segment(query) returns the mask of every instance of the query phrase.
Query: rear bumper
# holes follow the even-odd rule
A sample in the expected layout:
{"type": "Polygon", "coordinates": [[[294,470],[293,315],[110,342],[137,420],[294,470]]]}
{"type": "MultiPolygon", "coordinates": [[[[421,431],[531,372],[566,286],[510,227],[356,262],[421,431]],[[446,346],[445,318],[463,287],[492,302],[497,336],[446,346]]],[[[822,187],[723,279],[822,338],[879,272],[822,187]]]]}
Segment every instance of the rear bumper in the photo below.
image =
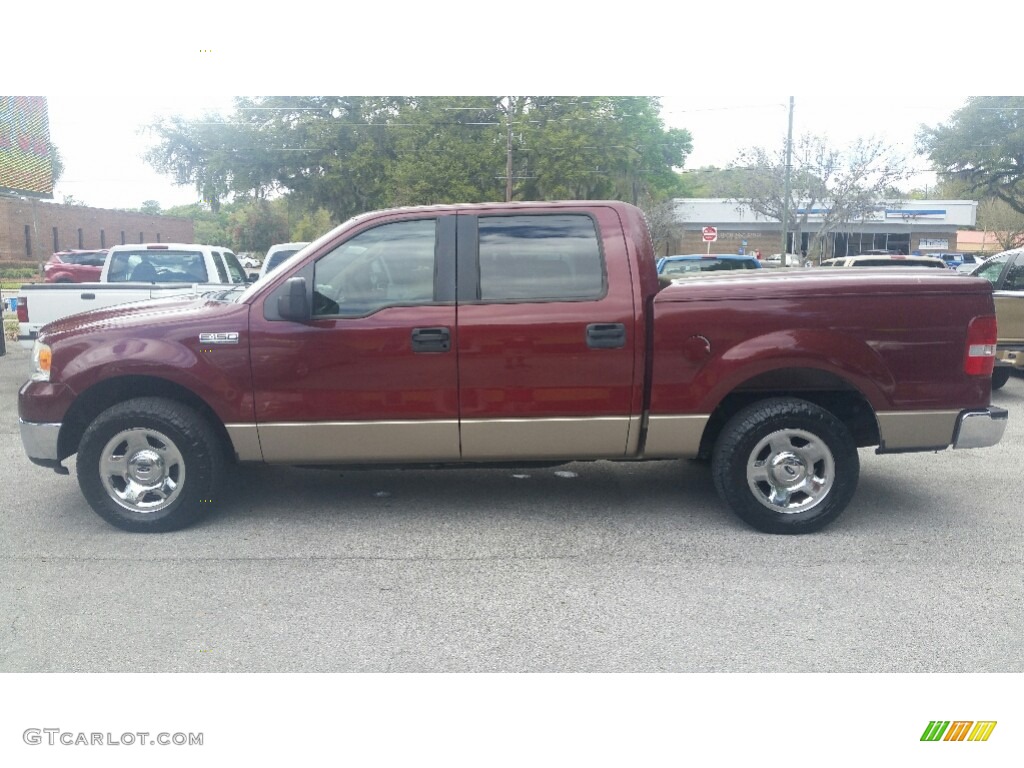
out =
{"type": "Polygon", "coordinates": [[[954,449],[988,447],[996,444],[1001,440],[1007,424],[1008,413],[1006,409],[990,406],[983,410],[962,411],[958,419],[952,445],[954,449]]]}

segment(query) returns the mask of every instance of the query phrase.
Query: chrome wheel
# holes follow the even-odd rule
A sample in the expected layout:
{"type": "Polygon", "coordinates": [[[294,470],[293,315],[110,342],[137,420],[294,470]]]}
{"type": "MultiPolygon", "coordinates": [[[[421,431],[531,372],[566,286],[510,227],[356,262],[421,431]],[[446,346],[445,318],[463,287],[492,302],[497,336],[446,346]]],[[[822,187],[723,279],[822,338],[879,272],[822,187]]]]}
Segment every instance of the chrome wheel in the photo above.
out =
{"type": "Polygon", "coordinates": [[[99,457],[99,473],[104,488],[112,500],[128,511],[145,514],[158,512],[173,503],[181,491],[185,480],[185,463],[177,446],[165,435],[157,430],[145,428],[133,428],[120,431],[106,443],[99,457]]]}
{"type": "Polygon", "coordinates": [[[828,445],[817,435],[798,429],[785,429],[770,433],[758,442],[749,455],[746,466],[747,483],[756,500],[765,507],[775,512],[793,514],[807,511],[817,506],[827,497],[835,481],[835,461],[828,445]]]}

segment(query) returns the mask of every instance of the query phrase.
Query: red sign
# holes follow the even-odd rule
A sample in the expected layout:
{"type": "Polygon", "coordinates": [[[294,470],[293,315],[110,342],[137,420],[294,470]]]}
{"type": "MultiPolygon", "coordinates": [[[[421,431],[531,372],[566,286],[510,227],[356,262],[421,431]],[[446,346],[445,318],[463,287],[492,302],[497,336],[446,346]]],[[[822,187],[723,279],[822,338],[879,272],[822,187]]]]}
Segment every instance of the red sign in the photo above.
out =
{"type": "Polygon", "coordinates": [[[715,242],[717,239],[717,228],[712,226],[704,226],[702,232],[703,240],[706,242],[715,242]]]}

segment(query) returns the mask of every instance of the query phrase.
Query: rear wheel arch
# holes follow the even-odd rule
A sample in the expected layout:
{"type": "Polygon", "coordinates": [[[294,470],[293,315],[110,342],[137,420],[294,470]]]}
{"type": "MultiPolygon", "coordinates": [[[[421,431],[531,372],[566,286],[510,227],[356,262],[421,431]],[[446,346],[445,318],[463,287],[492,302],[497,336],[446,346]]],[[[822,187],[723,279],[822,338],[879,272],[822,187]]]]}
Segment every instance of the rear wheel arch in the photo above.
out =
{"type": "Polygon", "coordinates": [[[813,404],[829,412],[845,425],[859,447],[879,445],[880,434],[875,411],[868,397],[849,381],[838,375],[822,369],[812,368],[786,367],[763,372],[747,379],[736,386],[717,403],[713,410],[703,433],[697,458],[709,459],[714,445],[726,423],[741,410],[759,401],[774,398],[795,397],[813,404]]]}

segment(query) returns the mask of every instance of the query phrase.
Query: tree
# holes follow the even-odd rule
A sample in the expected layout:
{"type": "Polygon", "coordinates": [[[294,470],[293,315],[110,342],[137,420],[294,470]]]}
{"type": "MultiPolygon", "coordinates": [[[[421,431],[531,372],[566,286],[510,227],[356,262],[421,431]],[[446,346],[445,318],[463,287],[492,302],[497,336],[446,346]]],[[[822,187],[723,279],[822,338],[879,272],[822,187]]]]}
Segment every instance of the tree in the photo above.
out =
{"type": "Polygon", "coordinates": [[[738,198],[742,196],[746,187],[746,179],[748,175],[748,169],[743,167],[718,168],[714,166],[708,166],[688,171],[685,175],[685,192],[681,197],[712,198],[738,198]]]}
{"type": "Polygon", "coordinates": [[[49,149],[50,158],[52,173],[52,180],[53,186],[56,186],[65,171],[65,167],[62,155],[56,145],[51,142],[49,149]]]}
{"type": "Polygon", "coordinates": [[[949,122],[934,127],[922,126],[917,136],[917,149],[920,154],[927,154],[938,173],[964,183],[969,193],[978,198],[997,198],[1018,212],[1024,213],[1024,97],[986,96],[971,98],[951,116],[949,122]]]}
{"type": "Polygon", "coordinates": [[[161,207],[158,201],[154,200],[145,200],[139,209],[139,212],[150,215],[161,215],[161,207]]]}
{"type": "Polygon", "coordinates": [[[212,245],[228,246],[234,250],[238,250],[231,241],[228,210],[219,210],[215,212],[199,203],[172,207],[164,211],[164,215],[192,219],[194,226],[194,242],[212,245]]]}
{"type": "Polygon", "coordinates": [[[804,230],[814,233],[808,251],[815,252],[823,238],[843,225],[863,218],[875,212],[880,200],[893,197],[894,187],[908,177],[906,160],[875,137],[858,139],[843,150],[831,147],[826,137],[804,134],[793,147],[788,201],[785,194],[785,146],[774,152],[758,147],[743,151],[732,167],[746,169],[745,194],[737,195],[735,199],[767,218],[782,222],[784,201],[788,203],[788,222],[793,235],[794,249],[799,247],[804,230]]]}
{"type": "Polygon", "coordinates": [[[272,244],[289,241],[290,233],[287,208],[287,201],[281,200],[270,201],[262,200],[254,200],[236,206],[229,214],[228,225],[232,249],[241,252],[266,252],[272,244]]]}
{"type": "Polygon", "coordinates": [[[336,225],[326,209],[320,208],[314,211],[303,213],[292,226],[289,240],[293,242],[311,242],[332,229],[336,225]]]}
{"type": "Polygon", "coordinates": [[[149,126],[159,142],[145,157],[159,171],[173,174],[179,183],[192,183],[214,210],[227,199],[262,199],[285,193],[309,209],[325,208],[336,221],[376,208],[443,202],[607,197],[636,201],[645,196],[666,197],[684,189],[676,169],[682,166],[691,149],[690,133],[681,129],[664,130],[657,99],[649,97],[349,97],[325,97],[265,97],[236,99],[232,117],[205,117],[196,123],[174,118],[149,126]]]}
{"type": "Polygon", "coordinates": [[[675,209],[675,205],[673,199],[666,199],[658,202],[648,199],[642,207],[644,211],[651,237],[655,254],[671,255],[670,250],[672,244],[680,240],[683,234],[683,228],[675,209]]]}
{"type": "Polygon", "coordinates": [[[1003,251],[1024,246],[1024,214],[1016,210],[1003,200],[995,198],[991,198],[981,202],[978,207],[977,225],[987,231],[991,231],[995,236],[1003,251]]]}

